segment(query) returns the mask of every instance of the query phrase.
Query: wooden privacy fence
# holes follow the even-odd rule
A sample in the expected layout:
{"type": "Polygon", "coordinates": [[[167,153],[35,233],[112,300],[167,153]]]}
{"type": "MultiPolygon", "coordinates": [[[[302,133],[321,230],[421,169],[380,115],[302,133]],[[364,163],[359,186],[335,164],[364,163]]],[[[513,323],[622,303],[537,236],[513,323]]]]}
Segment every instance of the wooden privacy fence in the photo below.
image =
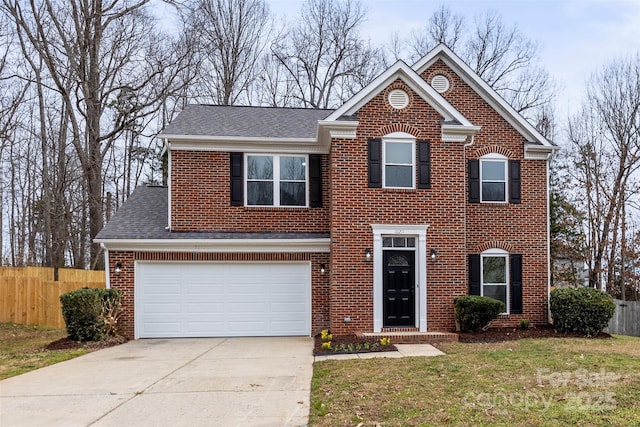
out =
{"type": "Polygon", "coordinates": [[[632,336],[640,336],[640,301],[624,301],[615,299],[616,308],[613,317],[611,318],[607,329],[609,333],[632,336]]]}
{"type": "Polygon", "coordinates": [[[29,267],[19,268],[0,267],[0,322],[10,322],[24,324],[64,328],[65,324],[63,319],[59,297],[64,293],[85,287],[98,288],[105,288],[105,276],[103,271],[90,271],[66,269],[59,269],[59,281],[53,281],[53,269],[49,268],[29,267]],[[64,276],[66,280],[62,280],[64,276]]]}

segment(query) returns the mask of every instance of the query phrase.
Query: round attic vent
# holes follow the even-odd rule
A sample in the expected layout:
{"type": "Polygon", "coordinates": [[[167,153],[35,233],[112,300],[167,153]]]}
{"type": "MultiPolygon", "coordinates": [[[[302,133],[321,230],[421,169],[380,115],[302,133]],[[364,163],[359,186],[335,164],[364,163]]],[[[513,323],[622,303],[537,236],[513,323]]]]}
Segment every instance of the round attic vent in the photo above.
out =
{"type": "Polygon", "coordinates": [[[409,103],[409,97],[407,93],[403,90],[399,89],[395,89],[389,92],[388,99],[389,103],[393,108],[398,109],[402,109],[406,107],[409,103]]]}
{"type": "Polygon", "coordinates": [[[437,92],[442,93],[446,92],[449,89],[450,85],[448,78],[444,75],[438,74],[438,75],[434,76],[431,81],[431,85],[437,92]]]}

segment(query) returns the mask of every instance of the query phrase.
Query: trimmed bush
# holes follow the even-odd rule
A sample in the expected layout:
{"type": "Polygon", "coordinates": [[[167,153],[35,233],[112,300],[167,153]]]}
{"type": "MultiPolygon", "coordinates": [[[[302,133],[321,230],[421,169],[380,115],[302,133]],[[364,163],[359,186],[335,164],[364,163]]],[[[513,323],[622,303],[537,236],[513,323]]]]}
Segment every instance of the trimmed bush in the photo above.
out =
{"type": "Polygon", "coordinates": [[[606,327],[615,310],[615,304],[612,297],[606,293],[594,288],[560,288],[552,291],[550,303],[554,327],[558,332],[576,332],[591,336],[597,335],[606,327]]]}
{"type": "Polygon", "coordinates": [[[489,322],[505,311],[505,307],[504,303],[495,299],[487,297],[470,295],[458,297],[454,299],[455,309],[455,318],[462,332],[477,332],[489,324],[489,322]]]}
{"type": "Polygon", "coordinates": [[[117,334],[117,320],[121,310],[121,291],[113,289],[83,288],[60,295],[60,299],[67,332],[70,339],[77,341],[98,341],[117,334]]]}

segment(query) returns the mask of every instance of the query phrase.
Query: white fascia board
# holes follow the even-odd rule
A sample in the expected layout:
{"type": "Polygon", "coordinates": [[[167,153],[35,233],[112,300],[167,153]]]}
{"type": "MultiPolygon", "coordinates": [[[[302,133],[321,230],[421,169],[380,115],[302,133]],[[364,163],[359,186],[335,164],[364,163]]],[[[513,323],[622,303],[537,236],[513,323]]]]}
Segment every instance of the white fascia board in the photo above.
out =
{"type": "Polygon", "coordinates": [[[138,251],[161,252],[220,252],[224,253],[237,252],[265,253],[278,252],[313,252],[330,253],[330,238],[316,238],[314,239],[135,239],[94,239],[94,242],[99,243],[105,248],[111,251],[138,251]]]}
{"type": "Polygon", "coordinates": [[[200,137],[189,139],[174,139],[169,141],[169,150],[206,151],[233,152],[238,151],[265,152],[291,153],[306,154],[324,154],[328,153],[328,147],[324,147],[318,143],[317,138],[244,138],[232,139],[227,137],[223,138],[200,137]]]}
{"type": "Polygon", "coordinates": [[[440,59],[460,77],[512,126],[528,139],[539,142],[546,146],[554,146],[541,134],[494,90],[451,50],[447,46],[440,44],[412,66],[413,70],[418,74],[420,74],[439,59],[440,59]]]}
{"type": "Polygon", "coordinates": [[[360,123],[357,121],[335,121],[319,120],[317,133],[320,144],[326,151],[323,152],[328,153],[330,148],[331,139],[335,138],[354,139],[357,134],[357,127],[360,123]]]}
{"type": "Polygon", "coordinates": [[[443,142],[465,142],[468,136],[472,136],[481,130],[481,126],[468,126],[449,124],[445,124],[443,123],[441,127],[441,136],[443,142]]]}
{"type": "Polygon", "coordinates": [[[525,143],[524,152],[524,156],[525,160],[548,160],[553,153],[560,148],[556,146],[551,146],[541,145],[537,144],[525,143]]]}
{"type": "Polygon", "coordinates": [[[395,80],[399,78],[438,112],[446,120],[455,120],[464,125],[471,126],[470,122],[443,97],[428,84],[412,69],[407,64],[400,60],[389,68],[325,119],[325,121],[333,121],[344,115],[351,115],[377,95],[395,80]]]}

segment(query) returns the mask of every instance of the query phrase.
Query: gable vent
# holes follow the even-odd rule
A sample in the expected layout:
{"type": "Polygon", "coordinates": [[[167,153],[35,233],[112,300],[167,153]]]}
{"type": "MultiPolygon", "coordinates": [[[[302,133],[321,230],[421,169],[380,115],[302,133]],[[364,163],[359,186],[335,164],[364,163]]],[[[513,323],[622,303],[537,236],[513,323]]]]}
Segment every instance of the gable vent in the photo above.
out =
{"type": "Polygon", "coordinates": [[[404,91],[400,89],[395,89],[390,92],[388,96],[388,101],[391,106],[395,109],[402,109],[406,107],[409,103],[409,98],[408,94],[404,91]]]}
{"type": "Polygon", "coordinates": [[[448,78],[444,75],[438,74],[432,78],[431,85],[437,92],[442,93],[446,92],[449,89],[450,85],[448,78]]]}

